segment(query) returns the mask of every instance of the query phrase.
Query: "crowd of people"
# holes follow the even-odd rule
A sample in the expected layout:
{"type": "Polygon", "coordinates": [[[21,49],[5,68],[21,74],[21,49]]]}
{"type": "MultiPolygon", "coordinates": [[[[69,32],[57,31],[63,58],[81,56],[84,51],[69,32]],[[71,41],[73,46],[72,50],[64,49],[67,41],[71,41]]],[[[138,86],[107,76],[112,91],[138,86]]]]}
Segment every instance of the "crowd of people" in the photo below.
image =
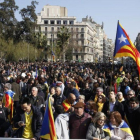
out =
{"type": "Polygon", "coordinates": [[[109,64],[79,63],[44,62],[28,63],[20,62],[18,63],[0,63],[0,133],[0,137],[7,137],[24,138],[32,140],[40,140],[40,133],[48,97],[50,98],[52,108],[57,139],[79,139],[102,140],[140,140],[140,109],[139,105],[140,97],[140,85],[136,66],[132,65],[113,65],[109,64]]]}

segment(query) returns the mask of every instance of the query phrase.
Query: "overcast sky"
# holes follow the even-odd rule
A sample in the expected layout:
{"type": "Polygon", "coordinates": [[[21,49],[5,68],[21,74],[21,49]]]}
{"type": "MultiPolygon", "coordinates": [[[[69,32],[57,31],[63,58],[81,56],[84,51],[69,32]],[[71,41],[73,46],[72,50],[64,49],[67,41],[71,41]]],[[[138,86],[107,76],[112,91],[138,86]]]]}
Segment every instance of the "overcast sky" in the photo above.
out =
{"type": "MultiPolygon", "coordinates": [[[[48,4],[51,5],[56,5],[60,6],[65,7],[68,9],[68,16],[75,16],[79,22],[83,19],[82,18],[87,16],[87,15],[92,17],[94,21],[100,24],[102,24],[103,21],[104,23],[104,29],[107,36],[109,38],[113,39],[113,41],[115,40],[117,25],[117,21],[119,20],[121,24],[124,28],[133,42],[135,41],[136,37],[140,31],[140,0],[35,0],[39,2],[36,9],[36,13],[40,13],[41,9],[42,11],[43,6],[48,4]]],[[[24,7],[25,7],[30,4],[32,0],[15,0],[16,4],[19,6],[19,10],[24,7]]],[[[17,11],[16,13],[16,18],[19,20],[21,20],[21,18],[17,11]]]]}

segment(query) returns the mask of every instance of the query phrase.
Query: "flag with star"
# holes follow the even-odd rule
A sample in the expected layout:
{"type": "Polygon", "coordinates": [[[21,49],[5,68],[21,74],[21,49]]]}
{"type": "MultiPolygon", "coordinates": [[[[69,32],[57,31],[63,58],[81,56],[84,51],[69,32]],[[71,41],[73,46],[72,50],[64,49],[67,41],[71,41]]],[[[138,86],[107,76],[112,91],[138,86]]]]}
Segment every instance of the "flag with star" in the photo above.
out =
{"type": "Polygon", "coordinates": [[[114,58],[121,57],[130,57],[134,59],[136,61],[139,73],[140,76],[140,54],[132,42],[124,29],[118,21],[117,33],[116,34],[116,39],[114,53],[114,58]]]}

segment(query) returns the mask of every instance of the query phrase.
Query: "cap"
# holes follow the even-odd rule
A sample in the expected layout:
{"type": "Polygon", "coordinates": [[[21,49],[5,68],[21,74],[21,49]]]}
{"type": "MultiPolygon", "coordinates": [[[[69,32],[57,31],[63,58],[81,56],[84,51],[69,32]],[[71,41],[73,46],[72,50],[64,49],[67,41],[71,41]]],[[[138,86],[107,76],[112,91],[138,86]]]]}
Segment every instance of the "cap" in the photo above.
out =
{"type": "Polygon", "coordinates": [[[70,84],[72,82],[68,81],[67,80],[67,84],[70,84]]]}
{"type": "Polygon", "coordinates": [[[56,86],[61,86],[62,84],[62,82],[61,81],[57,81],[56,84],[56,86]]]}
{"type": "Polygon", "coordinates": [[[86,105],[82,102],[78,102],[72,107],[77,108],[81,108],[85,106],[86,105]]]}
{"type": "Polygon", "coordinates": [[[125,74],[124,70],[121,74],[125,75],[125,74]]]}

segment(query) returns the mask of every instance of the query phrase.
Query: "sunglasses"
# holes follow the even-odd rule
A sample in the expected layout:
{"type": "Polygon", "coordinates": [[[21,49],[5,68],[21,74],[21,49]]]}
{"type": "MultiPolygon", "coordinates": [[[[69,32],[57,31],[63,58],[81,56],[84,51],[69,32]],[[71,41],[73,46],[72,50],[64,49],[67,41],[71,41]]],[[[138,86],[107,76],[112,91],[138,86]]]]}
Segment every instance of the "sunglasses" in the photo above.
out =
{"type": "Polygon", "coordinates": [[[106,120],[99,119],[100,122],[104,122],[106,120]]]}
{"type": "Polygon", "coordinates": [[[128,96],[133,96],[133,94],[128,94],[128,96]]]}

